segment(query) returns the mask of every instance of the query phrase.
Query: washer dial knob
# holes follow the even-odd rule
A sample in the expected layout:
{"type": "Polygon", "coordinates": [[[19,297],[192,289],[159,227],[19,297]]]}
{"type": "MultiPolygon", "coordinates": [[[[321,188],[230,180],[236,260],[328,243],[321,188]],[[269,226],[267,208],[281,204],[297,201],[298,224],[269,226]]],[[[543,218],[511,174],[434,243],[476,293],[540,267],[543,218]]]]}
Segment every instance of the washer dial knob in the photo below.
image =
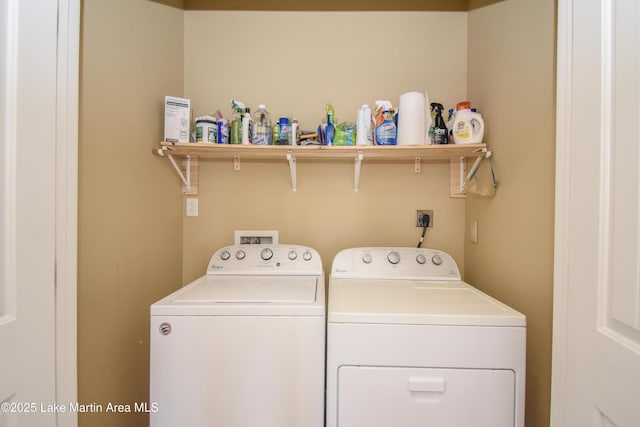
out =
{"type": "Polygon", "coordinates": [[[229,251],[228,250],[224,250],[220,255],[220,258],[224,261],[228,260],[230,257],[231,256],[229,251]]]}
{"type": "Polygon", "coordinates": [[[273,251],[269,248],[265,248],[261,251],[260,255],[262,259],[266,261],[271,259],[273,256],[273,251]]]}
{"type": "Polygon", "coordinates": [[[246,256],[246,254],[244,250],[238,250],[236,254],[236,259],[241,260],[243,260],[246,256]]]}
{"type": "Polygon", "coordinates": [[[371,254],[367,253],[366,253],[362,255],[362,261],[366,264],[370,264],[372,262],[372,258],[371,254]]]}
{"type": "Polygon", "coordinates": [[[416,258],[416,261],[420,264],[425,264],[426,262],[427,261],[425,256],[423,255],[425,254],[418,254],[416,258]]]}
{"type": "Polygon", "coordinates": [[[308,251],[303,252],[303,259],[306,261],[310,261],[312,258],[312,254],[311,252],[307,250],[308,251]]]}
{"type": "Polygon", "coordinates": [[[438,266],[442,264],[443,261],[440,255],[437,254],[433,256],[431,260],[432,260],[433,264],[438,265],[438,266]]]}
{"type": "Polygon", "coordinates": [[[400,256],[398,252],[394,251],[391,251],[387,256],[388,261],[392,264],[398,264],[400,261],[400,256]]]}
{"type": "Polygon", "coordinates": [[[288,258],[291,260],[295,260],[297,257],[297,252],[294,250],[290,250],[288,254],[288,258]]]}

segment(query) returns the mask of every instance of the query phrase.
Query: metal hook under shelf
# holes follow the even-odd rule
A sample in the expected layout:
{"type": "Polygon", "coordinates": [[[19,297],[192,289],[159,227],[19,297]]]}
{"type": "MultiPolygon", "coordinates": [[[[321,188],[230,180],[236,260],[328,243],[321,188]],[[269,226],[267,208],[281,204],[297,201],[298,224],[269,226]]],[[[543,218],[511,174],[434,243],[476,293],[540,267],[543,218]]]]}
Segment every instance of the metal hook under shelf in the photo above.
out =
{"type": "Polygon", "coordinates": [[[460,193],[464,193],[464,183],[472,178],[476,174],[479,167],[483,159],[492,157],[492,152],[486,148],[481,148],[475,151],[484,153],[484,155],[478,156],[475,161],[468,173],[465,176],[465,157],[460,157],[460,193]]]}

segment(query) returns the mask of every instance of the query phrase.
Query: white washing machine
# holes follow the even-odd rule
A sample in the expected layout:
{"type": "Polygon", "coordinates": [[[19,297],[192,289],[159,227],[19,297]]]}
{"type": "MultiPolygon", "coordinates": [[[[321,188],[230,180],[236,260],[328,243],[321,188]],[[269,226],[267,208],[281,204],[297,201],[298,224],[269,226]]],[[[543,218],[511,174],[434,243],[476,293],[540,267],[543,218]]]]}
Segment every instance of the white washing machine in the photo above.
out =
{"type": "Polygon", "coordinates": [[[456,264],[452,257],[441,251],[419,248],[354,248],[342,251],[334,258],[329,281],[327,325],[327,427],[419,427],[430,426],[463,427],[524,427],[526,321],[525,316],[462,281],[456,264]]]}
{"type": "Polygon", "coordinates": [[[324,426],[325,342],[325,293],[323,268],[319,254],[311,248],[294,245],[241,245],[221,248],[211,257],[206,275],[150,306],[150,335],[150,423],[152,427],[174,426],[205,427],[320,427],[324,426]]]}

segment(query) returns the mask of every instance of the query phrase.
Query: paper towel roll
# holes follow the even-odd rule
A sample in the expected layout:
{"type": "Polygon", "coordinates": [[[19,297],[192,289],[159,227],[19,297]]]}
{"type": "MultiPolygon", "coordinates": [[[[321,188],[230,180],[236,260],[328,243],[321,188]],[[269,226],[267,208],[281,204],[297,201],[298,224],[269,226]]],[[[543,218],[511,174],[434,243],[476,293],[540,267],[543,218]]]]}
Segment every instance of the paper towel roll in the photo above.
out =
{"type": "Polygon", "coordinates": [[[431,124],[431,118],[429,108],[430,105],[428,95],[420,92],[408,92],[400,95],[397,134],[397,145],[421,145],[429,141],[428,134],[429,128],[431,124]]]}

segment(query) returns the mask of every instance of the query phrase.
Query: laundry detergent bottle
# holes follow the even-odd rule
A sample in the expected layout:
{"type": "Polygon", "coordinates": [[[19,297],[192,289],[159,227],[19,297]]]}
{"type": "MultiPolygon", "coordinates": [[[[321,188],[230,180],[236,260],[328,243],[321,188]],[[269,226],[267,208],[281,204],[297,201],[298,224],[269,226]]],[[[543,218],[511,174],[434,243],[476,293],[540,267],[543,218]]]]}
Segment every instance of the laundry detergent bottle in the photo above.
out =
{"type": "Polygon", "coordinates": [[[471,105],[469,101],[458,102],[452,128],[454,143],[459,144],[465,144],[482,143],[484,134],[484,122],[482,116],[478,113],[471,110],[471,105]]]}

